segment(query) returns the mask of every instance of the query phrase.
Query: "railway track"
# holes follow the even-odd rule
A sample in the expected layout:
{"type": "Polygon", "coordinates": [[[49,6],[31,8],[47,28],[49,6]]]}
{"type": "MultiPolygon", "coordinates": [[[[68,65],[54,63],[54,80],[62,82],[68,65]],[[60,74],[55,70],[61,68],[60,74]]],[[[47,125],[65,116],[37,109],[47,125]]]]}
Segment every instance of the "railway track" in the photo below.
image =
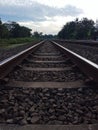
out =
{"type": "Polygon", "coordinates": [[[98,41],[88,40],[54,40],[57,42],[62,42],[62,43],[64,42],[74,44],[80,45],[78,44],[82,45],[94,47],[98,47],[98,41]]]}
{"type": "Polygon", "coordinates": [[[71,40],[68,41],[64,40],[66,41],[62,40],[64,41],[57,40],[58,43],[65,47],[78,54],[81,55],[81,56],[86,58],[87,59],[88,59],[93,62],[97,64],[98,64],[98,42],[84,41],[75,40],[71,41],[71,40]]]}
{"type": "MultiPolygon", "coordinates": [[[[28,125],[33,124],[33,125],[37,124],[44,125],[83,125],[75,129],[84,127],[84,124],[94,124],[98,123],[98,92],[97,87],[98,83],[97,78],[98,80],[98,69],[97,65],[78,55],[72,52],[58,44],[54,42],[47,41],[43,41],[30,48],[0,63],[0,94],[1,99],[0,102],[0,122],[6,124],[11,124],[28,125]]],[[[85,129],[91,127],[87,125],[85,129]]],[[[95,127],[91,126],[93,130],[93,128],[95,127]]]]}

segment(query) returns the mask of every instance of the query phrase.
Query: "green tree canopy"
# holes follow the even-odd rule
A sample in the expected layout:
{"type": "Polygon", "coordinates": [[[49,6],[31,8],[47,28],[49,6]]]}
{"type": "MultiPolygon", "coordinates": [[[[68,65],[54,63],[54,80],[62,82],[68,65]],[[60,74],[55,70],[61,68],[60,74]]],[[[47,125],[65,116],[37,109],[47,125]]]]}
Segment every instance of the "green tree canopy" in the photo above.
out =
{"type": "Polygon", "coordinates": [[[38,32],[36,30],[33,34],[34,37],[39,38],[42,36],[42,32],[38,32]]]}
{"type": "Polygon", "coordinates": [[[10,23],[11,28],[10,29],[10,33],[11,37],[17,38],[18,37],[30,37],[31,35],[31,29],[27,28],[28,27],[21,26],[17,23],[15,22],[11,22],[13,23],[10,23]]]}
{"type": "Polygon", "coordinates": [[[8,38],[9,36],[9,32],[6,26],[2,23],[1,18],[0,20],[0,38],[8,38]]]}
{"type": "Polygon", "coordinates": [[[87,18],[83,18],[83,19],[79,21],[77,18],[75,21],[72,21],[65,24],[67,25],[64,25],[64,26],[58,34],[58,37],[64,39],[90,39],[94,37],[95,28],[94,25],[94,21],[92,20],[88,20],[87,18]]]}
{"type": "Polygon", "coordinates": [[[2,24],[2,22],[0,20],[0,30],[1,30],[0,34],[2,34],[4,38],[5,35],[5,38],[9,37],[13,38],[26,37],[30,37],[31,36],[31,32],[32,30],[26,27],[22,26],[21,26],[16,22],[12,22],[14,21],[6,23],[2,24]],[[1,23],[2,25],[2,29],[1,27],[1,23]]]}

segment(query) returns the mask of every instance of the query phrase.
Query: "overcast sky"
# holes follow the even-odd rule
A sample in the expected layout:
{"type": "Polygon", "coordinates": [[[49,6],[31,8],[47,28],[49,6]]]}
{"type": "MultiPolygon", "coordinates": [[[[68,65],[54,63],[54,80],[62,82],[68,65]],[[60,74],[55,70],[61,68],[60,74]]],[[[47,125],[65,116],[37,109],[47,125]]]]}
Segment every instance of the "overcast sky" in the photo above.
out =
{"type": "Polygon", "coordinates": [[[32,29],[32,32],[37,31],[43,32],[45,34],[57,34],[63,26],[67,22],[74,20],[77,18],[82,19],[80,18],[86,17],[95,21],[98,19],[98,0],[59,0],[0,0],[0,17],[2,21],[15,21],[19,23],[20,25],[28,27],[32,29]]]}

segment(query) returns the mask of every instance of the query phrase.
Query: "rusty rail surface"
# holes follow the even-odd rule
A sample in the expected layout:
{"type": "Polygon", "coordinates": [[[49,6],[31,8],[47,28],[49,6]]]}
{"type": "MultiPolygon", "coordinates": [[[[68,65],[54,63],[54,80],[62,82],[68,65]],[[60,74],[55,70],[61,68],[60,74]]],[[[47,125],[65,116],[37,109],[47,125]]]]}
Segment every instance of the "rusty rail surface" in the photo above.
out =
{"type": "Polygon", "coordinates": [[[83,57],[75,53],[68,49],[57,43],[53,41],[51,42],[53,43],[59,47],[65,52],[67,56],[69,56],[74,63],[87,75],[90,79],[96,82],[98,82],[98,65],[83,57]]]}
{"type": "Polygon", "coordinates": [[[32,51],[33,50],[35,49],[43,43],[46,41],[42,41],[40,42],[25,50],[15,55],[10,57],[11,58],[8,58],[5,60],[1,62],[0,63],[0,79],[3,79],[10,71],[24,59],[29,55],[32,51]]]}

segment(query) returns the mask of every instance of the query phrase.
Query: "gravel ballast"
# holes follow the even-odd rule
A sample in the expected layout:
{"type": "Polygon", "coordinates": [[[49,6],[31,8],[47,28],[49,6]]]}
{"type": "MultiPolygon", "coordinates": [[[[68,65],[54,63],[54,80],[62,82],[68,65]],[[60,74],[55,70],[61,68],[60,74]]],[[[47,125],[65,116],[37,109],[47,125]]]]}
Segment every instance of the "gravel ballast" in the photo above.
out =
{"type": "Polygon", "coordinates": [[[15,124],[25,125],[28,124],[55,124],[59,125],[70,124],[91,124],[98,123],[98,89],[86,88],[70,89],[58,88],[60,89],[54,88],[56,89],[40,88],[12,88],[3,86],[1,87],[0,85],[0,98],[1,96],[0,105],[0,123],[15,124]]]}
{"type": "Polygon", "coordinates": [[[39,71],[31,71],[23,70],[19,69],[21,70],[17,70],[9,74],[8,78],[11,79],[17,80],[20,81],[28,81],[26,82],[35,81],[39,82],[42,81],[51,81],[55,82],[53,81],[59,82],[63,82],[67,81],[65,82],[75,81],[80,79],[81,80],[85,79],[85,77],[82,73],[77,71],[77,72],[74,70],[58,71],[51,71],[53,72],[49,71],[41,71],[43,72],[39,71]]]}
{"type": "Polygon", "coordinates": [[[32,43],[27,43],[27,44],[16,47],[8,49],[6,48],[7,49],[1,48],[0,49],[0,61],[6,60],[5,59],[10,57],[24,50],[25,49],[26,49],[37,43],[38,42],[34,42],[32,43]]]}
{"type": "Polygon", "coordinates": [[[4,80],[0,81],[0,121],[1,124],[14,124],[23,125],[34,124],[34,125],[38,124],[51,125],[69,125],[74,124],[72,125],[87,124],[98,124],[98,92],[97,85],[92,82],[88,77],[84,75],[74,63],[73,64],[69,58],[70,57],[65,57],[65,61],[63,58],[64,58],[64,54],[54,46],[54,45],[47,41],[44,45],[40,47],[37,51],[28,56],[22,63],[14,68],[12,72],[11,72],[6,76],[4,80]],[[59,87],[53,87],[56,85],[51,84],[51,82],[57,84],[55,83],[59,83],[59,87]],[[50,82],[51,88],[47,87],[50,82]],[[69,88],[67,83],[71,83],[75,85],[73,85],[69,84],[69,88]],[[64,86],[61,86],[61,83],[64,83],[64,86]],[[57,56],[56,55],[58,56],[54,59],[53,56],[57,56]],[[43,83],[47,83],[45,87],[43,83]],[[37,88],[34,83],[37,83],[37,88]],[[57,69],[59,70],[53,70],[53,68],[57,69]],[[15,85],[15,81],[16,82],[16,88],[15,85]],[[29,82],[30,84],[31,82],[31,88],[30,86],[29,82]],[[64,69],[65,70],[60,70],[60,69],[64,69]],[[35,67],[39,67],[38,71],[38,68],[35,67]],[[52,56],[52,58],[49,57],[52,56]],[[18,83],[19,86],[17,86],[18,83]],[[42,71],[40,70],[43,69],[42,71]],[[79,85],[81,86],[76,86],[79,85]],[[80,87],[82,86],[83,88],[80,87]]]}
{"type": "Polygon", "coordinates": [[[93,45],[93,47],[84,45],[79,45],[74,43],[73,45],[73,43],[69,43],[57,41],[57,43],[61,43],[59,44],[67,48],[80,55],[88,59],[97,64],[98,64],[98,47],[94,47],[93,45]]]}

